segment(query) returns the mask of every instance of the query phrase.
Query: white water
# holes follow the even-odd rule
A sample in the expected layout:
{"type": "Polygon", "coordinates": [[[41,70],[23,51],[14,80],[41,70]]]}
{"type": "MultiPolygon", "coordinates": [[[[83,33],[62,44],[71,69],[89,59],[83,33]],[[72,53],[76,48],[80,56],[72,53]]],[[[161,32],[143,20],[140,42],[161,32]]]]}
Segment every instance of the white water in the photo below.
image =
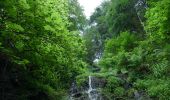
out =
{"type": "Polygon", "coordinates": [[[91,76],[89,76],[89,88],[87,92],[90,100],[93,100],[91,93],[93,91],[91,83],[91,76]]]}
{"type": "MultiPolygon", "coordinates": [[[[136,13],[140,22],[143,27],[144,28],[145,28],[145,25],[141,18],[139,13],[138,11],[142,5],[143,7],[141,8],[147,9],[146,1],[144,0],[138,0],[137,4],[136,2],[134,9],[135,7],[136,13]]],[[[148,32],[144,29],[145,33],[146,33],[148,32]]]]}
{"type": "Polygon", "coordinates": [[[92,93],[92,92],[96,92],[96,89],[93,89],[92,86],[92,76],[89,76],[89,88],[87,92],[89,97],[89,100],[98,100],[98,96],[100,96],[96,93],[92,93]]]}
{"type": "Polygon", "coordinates": [[[91,76],[88,76],[88,90],[81,91],[82,95],[79,97],[74,96],[76,95],[76,93],[80,93],[74,90],[76,90],[76,88],[74,84],[72,86],[71,91],[72,91],[70,96],[69,99],[70,100],[81,100],[81,97],[83,97],[84,99],[83,95],[84,97],[85,95],[85,99],[82,100],[103,100],[99,92],[100,91],[96,91],[98,90],[93,87],[95,84],[94,82],[93,84],[94,80],[95,77],[91,76]],[[75,91],[75,93],[73,92],[75,91]]]}

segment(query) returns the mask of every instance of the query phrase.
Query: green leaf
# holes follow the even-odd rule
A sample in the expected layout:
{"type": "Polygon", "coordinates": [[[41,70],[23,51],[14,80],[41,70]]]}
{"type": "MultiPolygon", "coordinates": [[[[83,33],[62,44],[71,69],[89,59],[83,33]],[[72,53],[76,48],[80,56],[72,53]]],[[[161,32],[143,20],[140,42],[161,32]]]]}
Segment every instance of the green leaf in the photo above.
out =
{"type": "Polygon", "coordinates": [[[19,32],[23,32],[24,30],[24,28],[22,26],[15,23],[9,22],[7,22],[6,25],[7,29],[13,31],[19,32]]]}

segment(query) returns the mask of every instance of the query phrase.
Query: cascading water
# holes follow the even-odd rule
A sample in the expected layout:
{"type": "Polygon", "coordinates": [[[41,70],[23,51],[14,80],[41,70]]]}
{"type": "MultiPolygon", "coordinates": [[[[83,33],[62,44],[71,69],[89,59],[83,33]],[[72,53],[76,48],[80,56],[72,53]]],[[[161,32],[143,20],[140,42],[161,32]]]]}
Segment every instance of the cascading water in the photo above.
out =
{"type": "MultiPolygon", "coordinates": [[[[136,11],[136,13],[140,22],[143,27],[144,28],[145,26],[143,21],[141,17],[140,16],[140,10],[145,9],[149,8],[148,7],[146,1],[147,0],[138,0],[138,1],[135,5],[134,7],[136,11]]],[[[146,29],[145,31],[144,29],[145,32],[146,33],[147,33],[146,29]]]]}
{"type": "Polygon", "coordinates": [[[89,88],[87,92],[89,97],[89,100],[98,100],[99,95],[96,90],[97,89],[93,89],[92,86],[92,76],[89,76],[89,88]]]}
{"type": "Polygon", "coordinates": [[[93,100],[92,99],[91,93],[93,89],[92,90],[91,81],[91,76],[89,76],[89,88],[87,92],[89,97],[89,99],[93,100]]]}
{"type": "MultiPolygon", "coordinates": [[[[99,78],[94,76],[88,76],[86,81],[84,81],[84,83],[81,87],[77,87],[76,84],[76,82],[73,83],[70,90],[70,96],[69,100],[104,100],[102,96],[101,91],[99,91],[102,86],[104,86],[104,82],[101,82],[99,78]]],[[[99,72],[100,70],[101,69],[97,66],[96,66],[101,58],[103,50],[102,49],[102,40],[100,36],[100,39],[96,40],[98,41],[92,40],[92,42],[96,42],[97,48],[96,52],[95,52],[92,66],[89,66],[90,73],[91,72],[99,72]]]]}
{"type": "Polygon", "coordinates": [[[95,78],[97,77],[92,76],[88,76],[88,87],[86,90],[85,87],[82,91],[81,88],[79,91],[77,87],[73,82],[72,87],[70,91],[71,93],[69,100],[103,100],[103,99],[100,93],[97,88],[100,88],[95,85],[96,84],[95,80],[97,80],[95,78]]]}

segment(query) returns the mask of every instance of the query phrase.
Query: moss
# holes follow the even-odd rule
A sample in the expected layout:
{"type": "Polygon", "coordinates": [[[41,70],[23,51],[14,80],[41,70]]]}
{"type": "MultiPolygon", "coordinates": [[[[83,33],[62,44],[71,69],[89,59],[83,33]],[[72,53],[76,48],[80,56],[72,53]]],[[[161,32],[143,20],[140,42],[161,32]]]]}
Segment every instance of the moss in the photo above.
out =
{"type": "Polygon", "coordinates": [[[116,87],[118,88],[115,88],[114,92],[115,96],[123,96],[125,93],[125,89],[121,87],[116,87]]]}
{"type": "Polygon", "coordinates": [[[107,83],[106,88],[109,92],[113,92],[115,88],[119,86],[119,82],[117,77],[111,76],[107,78],[107,83]]]}
{"type": "Polygon", "coordinates": [[[127,96],[129,97],[133,97],[134,93],[136,90],[133,88],[129,89],[127,92],[127,96]]]}

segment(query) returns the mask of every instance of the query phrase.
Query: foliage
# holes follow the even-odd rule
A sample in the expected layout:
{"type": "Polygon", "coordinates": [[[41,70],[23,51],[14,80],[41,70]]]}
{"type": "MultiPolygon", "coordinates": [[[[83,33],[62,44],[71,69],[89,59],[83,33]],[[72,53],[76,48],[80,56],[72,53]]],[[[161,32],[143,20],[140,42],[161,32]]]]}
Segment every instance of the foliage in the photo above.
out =
{"type": "Polygon", "coordinates": [[[107,68],[115,66],[122,66],[127,65],[128,61],[129,53],[127,53],[133,50],[133,48],[138,44],[134,43],[137,41],[137,37],[136,37],[132,34],[131,34],[128,32],[124,32],[122,33],[121,33],[119,37],[108,40],[106,44],[104,45],[106,45],[105,49],[104,53],[105,52],[101,61],[101,65],[104,66],[105,66],[104,64],[106,63],[107,65],[106,66],[107,68]]]}
{"type": "MultiPolygon", "coordinates": [[[[164,100],[169,98],[170,88],[169,74],[170,72],[170,35],[170,0],[106,0],[97,8],[88,21],[83,13],[83,10],[77,0],[0,0],[0,65],[2,65],[0,68],[0,80],[7,80],[6,84],[11,88],[8,94],[14,94],[16,100],[25,99],[31,100],[36,98],[48,100],[65,99],[62,97],[66,97],[68,89],[73,81],[76,80],[79,86],[86,85],[89,75],[104,78],[106,82],[106,86],[102,91],[108,93],[107,97],[112,98],[113,96],[119,98],[127,96],[131,99],[132,95],[138,92],[140,95],[147,94],[150,99],[157,99],[164,100]],[[93,65],[93,61],[97,58],[99,58],[102,55],[98,65],[102,70],[98,73],[89,73],[85,66],[89,65],[93,65]],[[136,4],[140,2],[143,2],[137,8],[136,4]]],[[[5,86],[0,86],[0,88],[4,87],[6,90],[5,86]]]]}
{"type": "Polygon", "coordinates": [[[136,32],[140,33],[142,32],[142,28],[138,18],[136,14],[136,12],[134,6],[136,2],[136,0],[111,0],[106,19],[109,26],[108,31],[114,35],[111,36],[116,35],[118,35],[120,32],[130,30],[130,32],[136,32]]]}
{"type": "Polygon", "coordinates": [[[115,95],[118,96],[123,96],[125,92],[124,88],[120,87],[117,87],[114,91],[115,95]]]}
{"type": "Polygon", "coordinates": [[[83,14],[83,10],[81,6],[80,5],[77,0],[68,0],[69,4],[69,9],[68,7],[69,11],[69,19],[71,23],[70,22],[69,30],[79,30],[84,31],[84,29],[87,23],[85,22],[87,22],[86,19],[85,15],[83,14]]]}
{"type": "MultiPolygon", "coordinates": [[[[95,11],[90,18],[89,23],[90,29],[86,29],[89,31],[85,33],[87,34],[91,34],[91,36],[89,35],[87,35],[91,37],[91,41],[95,41],[93,42],[96,43],[94,46],[89,46],[90,45],[91,45],[91,42],[87,42],[86,44],[87,44],[89,49],[88,53],[94,55],[100,52],[100,53],[104,51],[105,43],[106,40],[116,36],[118,36],[123,32],[128,31],[132,34],[136,34],[136,37],[143,37],[141,38],[137,38],[142,40],[144,36],[144,33],[143,26],[139,20],[139,18],[136,13],[136,9],[134,8],[136,1],[137,0],[107,0],[103,2],[102,3],[99,7],[97,7],[95,11]],[[93,48],[95,47],[100,48],[100,50],[99,51],[93,48]],[[95,31],[92,30],[96,29],[95,30],[95,31]],[[95,39],[97,38],[98,40],[95,39]],[[98,44],[99,43],[101,44],[98,44]]],[[[86,38],[84,38],[88,40],[90,39],[86,38]]],[[[94,57],[93,55],[92,57],[94,57]]]]}
{"type": "Polygon", "coordinates": [[[159,100],[164,100],[169,98],[169,90],[170,88],[169,83],[169,79],[151,79],[153,80],[149,79],[144,79],[146,80],[138,80],[136,83],[136,87],[142,89],[147,89],[148,94],[152,97],[155,98],[155,97],[161,99],[159,100]]]}
{"type": "Polygon", "coordinates": [[[86,57],[86,61],[90,63],[91,64],[92,64],[96,57],[101,51],[102,45],[100,38],[101,40],[101,38],[96,28],[97,27],[92,27],[94,26],[90,27],[92,28],[86,29],[85,33],[86,32],[83,36],[83,38],[85,41],[85,45],[87,49],[86,50],[87,52],[86,57]]]}
{"type": "MultiPolygon", "coordinates": [[[[111,33],[116,35],[111,35],[112,37],[111,39],[107,39],[105,43],[104,53],[99,63],[99,67],[100,65],[107,74],[112,70],[116,70],[118,71],[117,75],[121,74],[122,76],[121,78],[125,80],[125,82],[136,83],[135,87],[130,87],[134,90],[131,92],[140,91],[144,91],[150,98],[164,100],[169,98],[169,82],[168,80],[170,68],[169,65],[170,64],[169,51],[169,11],[170,4],[169,0],[158,0],[154,1],[152,0],[148,0],[148,7],[145,11],[140,14],[141,16],[138,15],[134,8],[135,4],[138,1],[132,0],[111,0],[109,4],[105,8],[107,9],[102,8],[101,11],[103,10],[107,11],[106,15],[105,20],[108,21],[107,33],[111,33]],[[144,21],[146,21],[141,23],[140,17],[145,16],[144,21]],[[127,74],[123,74],[122,69],[127,70],[127,74]],[[110,8],[109,5],[113,5],[110,8]],[[126,77],[123,75],[127,75],[126,77]]],[[[109,86],[108,84],[107,90],[112,93],[114,92],[112,90],[118,91],[117,97],[120,93],[124,87],[120,85],[122,83],[117,84],[118,89],[113,89],[115,80],[111,76],[108,80],[109,86]],[[122,89],[119,89],[119,85],[120,87],[122,89]]],[[[96,14],[95,12],[93,16],[96,14]]],[[[95,19],[98,20],[98,18],[95,19]]]]}
{"type": "Polygon", "coordinates": [[[116,77],[111,76],[113,77],[108,77],[107,79],[107,83],[106,87],[108,90],[106,91],[113,92],[114,92],[115,88],[120,86],[118,85],[120,84],[119,81],[120,80],[116,77]]]}
{"type": "MultiPolygon", "coordinates": [[[[70,29],[70,23],[76,23],[75,27],[79,24],[74,20],[70,20],[68,16],[70,14],[75,14],[75,10],[74,12],[69,11],[69,8],[73,8],[80,9],[76,8],[78,4],[73,5],[69,5],[69,2],[66,0],[15,0],[1,0],[0,3],[0,42],[3,49],[0,51],[9,56],[10,62],[14,64],[10,67],[9,65],[9,72],[12,72],[14,70],[15,73],[19,74],[19,79],[17,79],[20,84],[20,89],[27,92],[22,92],[20,93],[26,97],[22,98],[29,98],[37,95],[42,92],[53,98],[49,99],[56,99],[57,96],[64,96],[65,94],[58,92],[67,90],[71,83],[73,78],[84,71],[86,64],[83,57],[85,53],[83,50],[85,49],[84,42],[80,36],[79,28],[70,29]],[[27,86],[29,88],[23,88],[27,86]],[[32,94],[32,90],[34,93],[32,94]]],[[[82,14],[82,10],[81,9],[77,15],[82,14]]],[[[19,97],[20,92],[16,93],[19,97]]],[[[81,15],[83,19],[85,17],[81,15]]],[[[84,24],[82,23],[82,29],[84,24]]]]}

